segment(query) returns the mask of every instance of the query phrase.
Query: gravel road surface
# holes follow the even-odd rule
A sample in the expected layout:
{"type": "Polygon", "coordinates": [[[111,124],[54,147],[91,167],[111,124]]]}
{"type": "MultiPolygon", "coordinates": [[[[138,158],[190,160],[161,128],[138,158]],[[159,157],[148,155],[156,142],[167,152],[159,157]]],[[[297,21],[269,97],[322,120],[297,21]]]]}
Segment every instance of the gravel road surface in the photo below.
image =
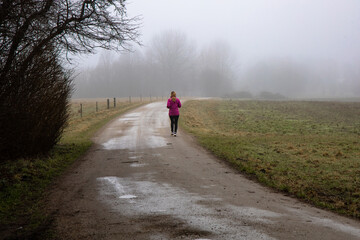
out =
{"type": "Polygon", "coordinates": [[[114,120],[101,130],[94,138],[95,145],[59,179],[49,196],[49,210],[54,214],[56,230],[61,239],[198,239],[308,239],[360,239],[360,222],[312,207],[297,200],[266,188],[246,178],[198,146],[193,138],[180,130],[177,137],[171,137],[166,105],[164,102],[155,102],[132,111],[114,120]]]}

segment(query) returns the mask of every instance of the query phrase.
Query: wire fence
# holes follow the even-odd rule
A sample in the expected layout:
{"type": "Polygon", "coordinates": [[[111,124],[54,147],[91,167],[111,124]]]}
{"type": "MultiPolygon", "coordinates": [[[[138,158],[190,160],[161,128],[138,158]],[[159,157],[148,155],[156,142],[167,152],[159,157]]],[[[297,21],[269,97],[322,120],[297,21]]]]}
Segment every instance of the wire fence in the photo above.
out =
{"type": "Polygon", "coordinates": [[[132,103],[141,102],[150,102],[164,100],[164,97],[151,97],[153,96],[145,97],[134,97],[130,96],[126,98],[100,98],[78,99],[71,99],[70,118],[72,119],[81,118],[90,114],[108,110],[113,109],[120,106],[128,105],[132,103]]]}

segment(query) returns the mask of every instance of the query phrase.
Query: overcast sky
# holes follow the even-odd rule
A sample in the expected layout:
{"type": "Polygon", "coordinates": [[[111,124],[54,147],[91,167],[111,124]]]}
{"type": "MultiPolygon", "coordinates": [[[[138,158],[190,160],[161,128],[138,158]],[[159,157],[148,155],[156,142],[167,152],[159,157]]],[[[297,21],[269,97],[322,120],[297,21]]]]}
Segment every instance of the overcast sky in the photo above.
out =
{"type": "MultiPolygon", "coordinates": [[[[170,0],[127,0],[128,16],[142,16],[143,20],[142,24],[140,41],[146,46],[149,41],[154,35],[166,30],[177,30],[183,32],[201,48],[214,41],[221,40],[228,42],[241,64],[251,63],[258,60],[271,58],[275,57],[306,60],[319,59],[333,60],[343,62],[360,62],[360,0],[222,0],[184,0],[180,1],[170,0]]],[[[88,64],[97,62],[98,56],[89,57],[84,62],[88,64]]]]}

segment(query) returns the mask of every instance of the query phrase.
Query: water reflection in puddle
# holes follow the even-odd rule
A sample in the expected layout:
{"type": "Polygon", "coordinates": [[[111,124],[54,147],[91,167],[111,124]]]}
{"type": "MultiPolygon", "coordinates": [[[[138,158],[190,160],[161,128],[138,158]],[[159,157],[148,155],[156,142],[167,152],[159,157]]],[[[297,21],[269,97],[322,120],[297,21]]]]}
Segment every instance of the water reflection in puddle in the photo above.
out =
{"type": "Polygon", "coordinates": [[[129,113],[118,119],[118,122],[121,122],[119,126],[118,127],[119,129],[123,128],[125,129],[121,132],[122,136],[118,136],[113,138],[102,144],[104,149],[110,150],[123,149],[128,149],[133,150],[137,149],[158,148],[167,146],[167,142],[165,138],[158,132],[158,129],[168,127],[168,123],[167,110],[159,106],[164,103],[153,103],[146,106],[147,110],[146,111],[129,113]],[[131,122],[130,126],[129,126],[128,122],[131,122]]]}
{"type": "Polygon", "coordinates": [[[143,163],[133,163],[129,165],[131,166],[129,167],[143,167],[149,164],[143,163]]]}
{"type": "Polygon", "coordinates": [[[272,239],[271,237],[254,229],[250,226],[244,224],[244,222],[255,222],[265,224],[273,224],[271,219],[281,216],[272,212],[248,207],[246,208],[223,204],[221,199],[208,196],[201,196],[173,186],[169,184],[160,184],[155,182],[145,181],[138,181],[128,178],[108,177],[98,178],[99,185],[100,199],[111,206],[115,210],[123,214],[132,216],[141,215],[166,214],[172,215],[185,221],[193,227],[217,234],[221,235],[223,239],[272,239]],[[214,204],[222,208],[221,213],[217,209],[213,207],[214,204]],[[123,196],[136,196],[136,198],[120,198],[123,196]]]}
{"type": "Polygon", "coordinates": [[[123,195],[118,198],[122,199],[131,199],[138,198],[134,195],[123,195]]]}

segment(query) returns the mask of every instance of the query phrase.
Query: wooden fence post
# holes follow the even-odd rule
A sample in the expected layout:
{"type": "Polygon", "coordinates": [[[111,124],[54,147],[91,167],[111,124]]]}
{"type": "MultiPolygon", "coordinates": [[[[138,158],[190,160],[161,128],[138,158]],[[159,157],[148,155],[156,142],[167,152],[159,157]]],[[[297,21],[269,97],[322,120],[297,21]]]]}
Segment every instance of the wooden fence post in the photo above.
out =
{"type": "Polygon", "coordinates": [[[108,98],[107,100],[107,109],[111,108],[110,107],[110,102],[108,98]]]}
{"type": "Polygon", "coordinates": [[[98,102],[96,100],[96,112],[98,112],[98,102]]]}
{"type": "Polygon", "coordinates": [[[116,106],[116,98],[114,98],[114,109],[116,106]]]}
{"type": "Polygon", "coordinates": [[[83,111],[83,108],[81,103],[80,106],[80,113],[81,119],[83,114],[82,115],[83,111]]]}

